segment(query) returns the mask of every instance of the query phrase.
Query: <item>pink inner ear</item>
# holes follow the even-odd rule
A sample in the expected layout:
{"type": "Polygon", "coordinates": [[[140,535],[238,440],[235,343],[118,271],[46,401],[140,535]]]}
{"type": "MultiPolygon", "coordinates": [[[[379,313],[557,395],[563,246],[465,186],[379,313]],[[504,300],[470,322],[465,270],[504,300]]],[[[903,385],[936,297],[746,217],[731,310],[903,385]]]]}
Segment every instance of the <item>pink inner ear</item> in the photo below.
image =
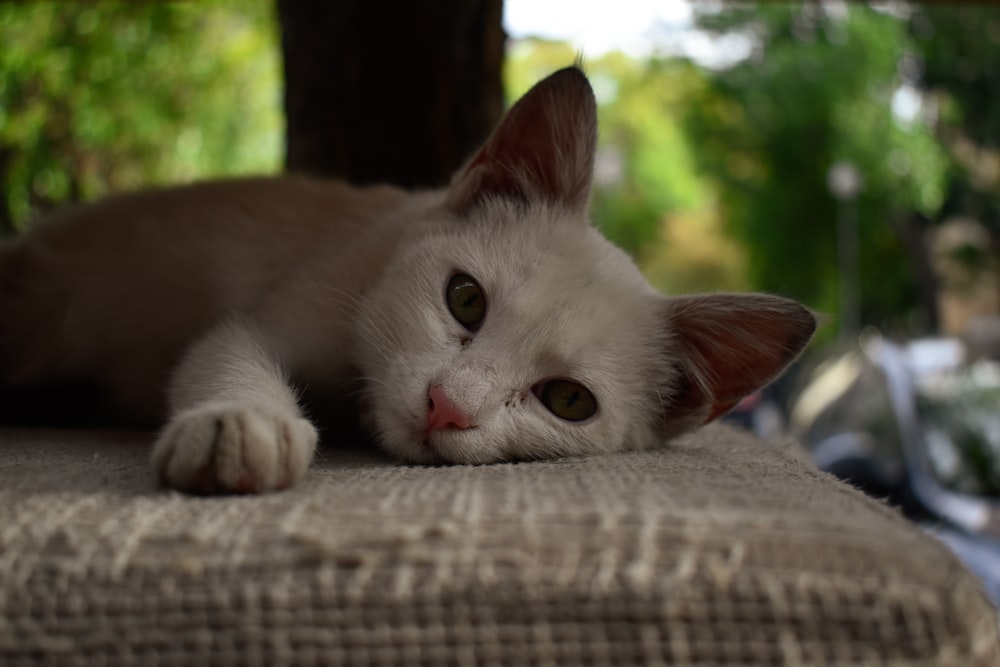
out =
{"type": "Polygon", "coordinates": [[[731,409],[743,398],[772,381],[802,352],[816,328],[815,318],[811,312],[793,301],[771,296],[755,294],[741,295],[722,294],[716,295],[673,298],[668,301],[668,319],[671,335],[678,345],[683,367],[687,376],[683,379],[686,389],[680,399],[680,408],[705,413],[707,422],[719,417],[731,409]]]}
{"type": "Polygon", "coordinates": [[[488,198],[502,197],[528,201],[545,201],[582,209],[588,204],[596,140],[596,103],[586,77],[577,68],[567,68],[548,77],[534,87],[511,108],[487,142],[453,180],[447,203],[452,210],[462,213],[488,198]]]}

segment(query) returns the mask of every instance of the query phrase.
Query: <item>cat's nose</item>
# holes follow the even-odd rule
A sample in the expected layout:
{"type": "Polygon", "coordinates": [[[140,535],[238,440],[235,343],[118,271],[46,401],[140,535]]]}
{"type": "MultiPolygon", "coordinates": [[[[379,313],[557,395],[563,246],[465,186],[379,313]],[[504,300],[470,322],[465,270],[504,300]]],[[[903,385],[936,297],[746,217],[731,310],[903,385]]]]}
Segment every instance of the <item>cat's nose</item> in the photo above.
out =
{"type": "Polygon", "coordinates": [[[428,390],[428,403],[427,430],[431,431],[455,429],[466,429],[474,426],[471,418],[447,396],[440,385],[432,385],[428,390]]]}

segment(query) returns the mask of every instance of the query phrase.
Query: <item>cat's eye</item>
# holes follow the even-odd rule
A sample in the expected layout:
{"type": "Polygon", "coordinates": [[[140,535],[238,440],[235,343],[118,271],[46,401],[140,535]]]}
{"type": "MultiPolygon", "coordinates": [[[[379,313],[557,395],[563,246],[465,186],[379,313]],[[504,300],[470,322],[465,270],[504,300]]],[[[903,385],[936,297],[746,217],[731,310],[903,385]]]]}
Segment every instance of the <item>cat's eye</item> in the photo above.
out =
{"type": "Polygon", "coordinates": [[[587,419],[595,414],[597,410],[597,402],[593,394],[585,386],[570,380],[557,379],[548,381],[535,388],[535,393],[548,410],[558,417],[568,421],[581,421],[587,419]]]}
{"type": "Polygon", "coordinates": [[[477,330],[485,317],[487,306],[485,292],[476,280],[469,275],[458,273],[451,278],[446,288],[446,304],[453,317],[469,331],[477,330]]]}

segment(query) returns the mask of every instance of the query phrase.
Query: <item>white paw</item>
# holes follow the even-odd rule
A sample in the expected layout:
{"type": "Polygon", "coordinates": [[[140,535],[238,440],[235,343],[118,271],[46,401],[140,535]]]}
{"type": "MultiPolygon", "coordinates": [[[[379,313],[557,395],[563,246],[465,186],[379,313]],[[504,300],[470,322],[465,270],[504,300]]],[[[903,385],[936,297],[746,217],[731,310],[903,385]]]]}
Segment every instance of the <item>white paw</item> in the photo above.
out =
{"type": "Polygon", "coordinates": [[[179,414],[170,420],[155,444],[152,455],[152,464],[162,484],[173,489],[195,493],[253,493],[290,487],[303,476],[311,460],[318,438],[315,427],[308,421],[296,415],[263,406],[235,404],[218,404],[198,407],[179,414]]]}

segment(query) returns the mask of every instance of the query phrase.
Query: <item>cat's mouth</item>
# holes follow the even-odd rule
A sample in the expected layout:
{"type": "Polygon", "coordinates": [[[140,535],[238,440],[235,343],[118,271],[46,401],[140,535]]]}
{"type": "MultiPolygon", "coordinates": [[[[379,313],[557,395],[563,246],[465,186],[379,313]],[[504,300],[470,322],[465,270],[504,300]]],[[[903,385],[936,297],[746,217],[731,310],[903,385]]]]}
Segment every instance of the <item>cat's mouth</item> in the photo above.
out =
{"type": "Polygon", "coordinates": [[[451,457],[447,455],[443,447],[438,443],[435,444],[433,434],[422,434],[414,456],[410,457],[412,462],[425,465],[452,465],[458,462],[451,457]]]}
{"type": "MultiPolygon", "coordinates": [[[[434,464],[447,464],[452,465],[469,463],[468,457],[462,455],[464,445],[468,444],[461,442],[461,438],[455,438],[461,431],[433,431],[421,430],[417,438],[418,444],[416,456],[421,463],[434,464]]],[[[463,431],[472,430],[472,428],[463,431]]]]}

